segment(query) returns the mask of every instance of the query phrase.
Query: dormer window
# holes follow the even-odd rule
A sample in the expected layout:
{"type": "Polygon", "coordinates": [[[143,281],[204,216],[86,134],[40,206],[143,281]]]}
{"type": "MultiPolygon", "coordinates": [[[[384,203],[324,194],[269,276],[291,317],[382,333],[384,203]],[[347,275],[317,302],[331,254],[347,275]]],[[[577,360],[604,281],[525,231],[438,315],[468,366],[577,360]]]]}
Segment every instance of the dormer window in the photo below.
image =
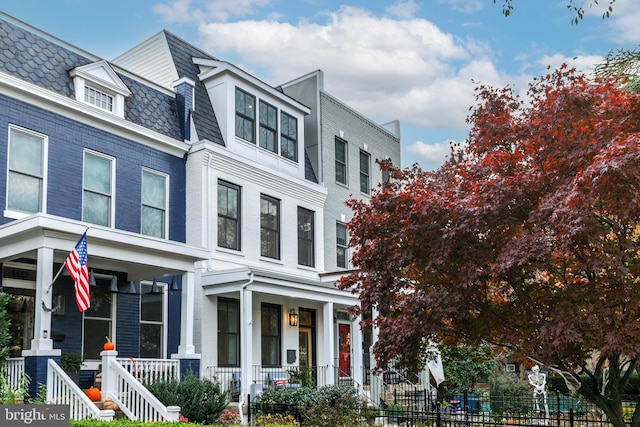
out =
{"type": "Polygon", "coordinates": [[[79,67],[71,70],[70,74],[73,79],[75,95],[76,100],[114,114],[120,117],[124,118],[124,99],[131,94],[127,87],[109,64],[105,61],[98,61],[98,62],[79,67]]]}
{"type": "Polygon", "coordinates": [[[96,106],[107,111],[113,112],[113,97],[103,92],[93,88],[89,86],[85,86],[85,102],[96,106]]]}

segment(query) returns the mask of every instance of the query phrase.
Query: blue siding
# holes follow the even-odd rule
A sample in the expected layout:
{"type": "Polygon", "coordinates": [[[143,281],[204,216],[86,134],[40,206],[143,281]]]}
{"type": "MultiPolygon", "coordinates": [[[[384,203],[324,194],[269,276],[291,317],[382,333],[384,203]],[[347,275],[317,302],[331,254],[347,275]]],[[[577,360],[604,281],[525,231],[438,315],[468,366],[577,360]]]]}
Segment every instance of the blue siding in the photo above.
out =
{"type": "Polygon", "coordinates": [[[127,294],[119,293],[117,296],[117,304],[116,325],[117,335],[115,343],[118,353],[118,357],[133,357],[135,358],[139,356],[140,326],[140,294],[127,294]]]}
{"type": "MultiPolygon", "coordinates": [[[[56,281],[52,290],[53,294],[61,294],[64,298],[64,315],[53,314],[51,324],[51,338],[54,339],[54,348],[60,349],[65,353],[81,353],[82,349],[82,331],[83,315],[78,311],[75,299],[74,287],[73,280],[68,276],[60,276],[56,281]]],[[[56,273],[61,265],[55,265],[56,273]]]]}
{"type": "MultiPolygon", "coordinates": [[[[140,229],[140,201],[142,166],[170,175],[169,238],[174,241],[185,242],[185,167],[183,159],[142,145],[135,142],[87,125],[7,97],[0,94],[0,111],[4,112],[0,119],[0,168],[6,171],[8,126],[12,124],[41,133],[48,136],[47,213],[76,220],[82,220],[82,183],[83,149],[87,148],[116,158],[116,209],[115,228],[138,233],[140,229]]],[[[5,204],[6,196],[6,174],[0,174],[0,198],[5,204]]],[[[0,218],[0,225],[11,220],[0,218]]]]}

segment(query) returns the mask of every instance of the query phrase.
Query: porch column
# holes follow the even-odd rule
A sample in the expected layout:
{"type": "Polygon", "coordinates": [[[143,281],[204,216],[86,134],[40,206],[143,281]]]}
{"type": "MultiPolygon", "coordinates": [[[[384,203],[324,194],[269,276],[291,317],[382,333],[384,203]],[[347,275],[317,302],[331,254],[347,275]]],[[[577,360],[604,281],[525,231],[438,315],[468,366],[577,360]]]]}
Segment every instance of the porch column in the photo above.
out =
{"type": "Polygon", "coordinates": [[[241,400],[250,393],[250,389],[249,385],[253,383],[253,368],[252,364],[253,360],[253,292],[243,287],[240,292],[240,323],[241,345],[240,353],[241,357],[241,400]]]}
{"type": "Polygon", "coordinates": [[[334,319],[334,306],[333,302],[328,302],[323,304],[323,326],[324,340],[323,344],[325,361],[328,367],[326,374],[326,385],[334,385],[336,380],[335,373],[336,368],[335,363],[336,354],[335,351],[335,327],[333,319],[334,319]]]}
{"type": "Polygon", "coordinates": [[[182,274],[181,316],[180,341],[177,354],[172,354],[172,359],[180,359],[180,373],[182,378],[189,373],[199,375],[200,371],[200,363],[201,355],[195,353],[194,338],[194,321],[195,299],[195,281],[193,272],[186,272],[182,274]]]}
{"type": "Polygon", "coordinates": [[[363,372],[364,368],[363,357],[363,335],[360,326],[361,316],[358,316],[352,323],[351,329],[352,338],[351,340],[352,346],[351,350],[353,359],[353,365],[352,374],[355,384],[363,386],[364,384],[364,377],[363,372]]]}
{"type": "Polygon", "coordinates": [[[41,247],[37,249],[36,291],[34,312],[34,337],[31,341],[31,350],[23,350],[22,354],[25,359],[25,371],[30,378],[29,395],[34,398],[37,393],[39,384],[47,384],[47,359],[52,358],[59,362],[61,351],[53,348],[53,342],[51,338],[51,312],[45,310],[43,303],[48,309],[52,308],[52,289],[48,289],[53,279],[53,267],[54,249],[41,247]]]}

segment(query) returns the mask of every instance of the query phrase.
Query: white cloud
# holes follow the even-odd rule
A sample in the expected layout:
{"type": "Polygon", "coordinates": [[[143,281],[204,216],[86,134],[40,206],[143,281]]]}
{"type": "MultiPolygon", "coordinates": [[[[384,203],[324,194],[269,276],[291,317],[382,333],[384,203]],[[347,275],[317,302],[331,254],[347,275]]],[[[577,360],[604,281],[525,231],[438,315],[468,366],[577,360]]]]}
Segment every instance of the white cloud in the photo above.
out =
{"type": "Polygon", "coordinates": [[[400,1],[392,5],[387,7],[385,10],[387,14],[395,16],[399,18],[408,19],[414,17],[416,12],[419,10],[419,6],[412,0],[406,1],[400,1]]]}
{"type": "Polygon", "coordinates": [[[585,74],[589,75],[593,73],[596,64],[601,63],[605,60],[603,57],[595,55],[589,55],[569,57],[559,54],[555,54],[553,55],[546,55],[538,59],[537,63],[542,67],[549,67],[553,70],[559,68],[562,64],[566,64],[585,74]]]}
{"type": "Polygon", "coordinates": [[[159,14],[167,23],[185,23],[197,21],[203,15],[199,10],[191,8],[191,0],[173,0],[170,4],[160,3],[155,5],[153,9],[155,13],[159,14]]]}
{"type": "MultiPolygon", "coordinates": [[[[326,74],[326,90],[359,111],[379,121],[395,119],[439,127],[463,127],[473,91],[472,76],[483,80],[489,64],[476,60],[460,70],[451,63],[469,61],[470,53],[463,43],[425,19],[394,19],[374,16],[368,11],[352,7],[342,7],[338,12],[326,12],[326,21],[322,23],[303,21],[294,24],[270,21],[246,21],[202,24],[200,28],[201,46],[221,58],[239,54],[240,61],[236,64],[248,71],[260,69],[270,74],[259,77],[273,84],[280,84],[316,69],[322,69],[326,74]],[[475,77],[470,70],[479,64],[475,77]]],[[[478,44],[471,47],[478,53],[478,44]]]]}
{"type": "Polygon", "coordinates": [[[194,22],[199,23],[207,20],[211,20],[219,22],[225,22],[233,17],[241,17],[249,15],[254,12],[256,7],[262,7],[268,5],[269,0],[222,0],[196,1],[195,3],[203,5],[204,11],[201,7],[197,7],[192,0],[173,0],[168,4],[161,3],[154,6],[154,12],[162,16],[164,20],[170,23],[183,23],[194,22]]]}
{"type": "Polygon", "coordinates": [[[232,17],[243,17],[252,14],[256,7],[262,7],[268,5],[269,1],[267,0],[211,0],[206,2],[206,7],[209,17],[217,21],[225,22],[232,17]]]}
{"type": "Polygon", "coordinates": [[[451,151],[450,145],[450,141],[445,141],[431,144],[427,144],[421,141],[417,141],[406,148],[407,152],[415,154],[419,158],[419,163],[424,170],[434,170],[441,166],[449,156],[451,151]]]}

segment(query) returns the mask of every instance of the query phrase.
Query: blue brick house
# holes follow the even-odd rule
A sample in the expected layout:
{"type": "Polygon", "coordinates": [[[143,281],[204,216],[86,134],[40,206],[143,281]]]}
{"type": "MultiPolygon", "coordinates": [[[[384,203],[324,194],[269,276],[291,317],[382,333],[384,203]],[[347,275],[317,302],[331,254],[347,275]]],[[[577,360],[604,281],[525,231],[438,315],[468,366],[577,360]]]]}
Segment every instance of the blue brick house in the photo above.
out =
{"type": "Polygon", "coordinates": [[[30,394],[35,394],[38,384],[46,383],[47,359],[59,360],[63,353],[79,353],[84,359],[79,386],[88,388],[100,366],[100,353],[106,336],[113,340],[120,357],[170,359],[179,359],[181,369],[199,371],[199,357],[193,347],[194,263],[207,257],[204,250],[186,244],[185,158],[189,149],[184,97],[123,70],[110,63],[5,16],[0,16],[0,241],[0,290],[11,295],[8,310],[12,324],[11,357],[24,358],[24,368],[32,380],[30,394]],[[76,306],[72,279],[60,267],[85,230],[87,235],[88,259],[92,280],[90,309],[81,314],[76,306]]]}

